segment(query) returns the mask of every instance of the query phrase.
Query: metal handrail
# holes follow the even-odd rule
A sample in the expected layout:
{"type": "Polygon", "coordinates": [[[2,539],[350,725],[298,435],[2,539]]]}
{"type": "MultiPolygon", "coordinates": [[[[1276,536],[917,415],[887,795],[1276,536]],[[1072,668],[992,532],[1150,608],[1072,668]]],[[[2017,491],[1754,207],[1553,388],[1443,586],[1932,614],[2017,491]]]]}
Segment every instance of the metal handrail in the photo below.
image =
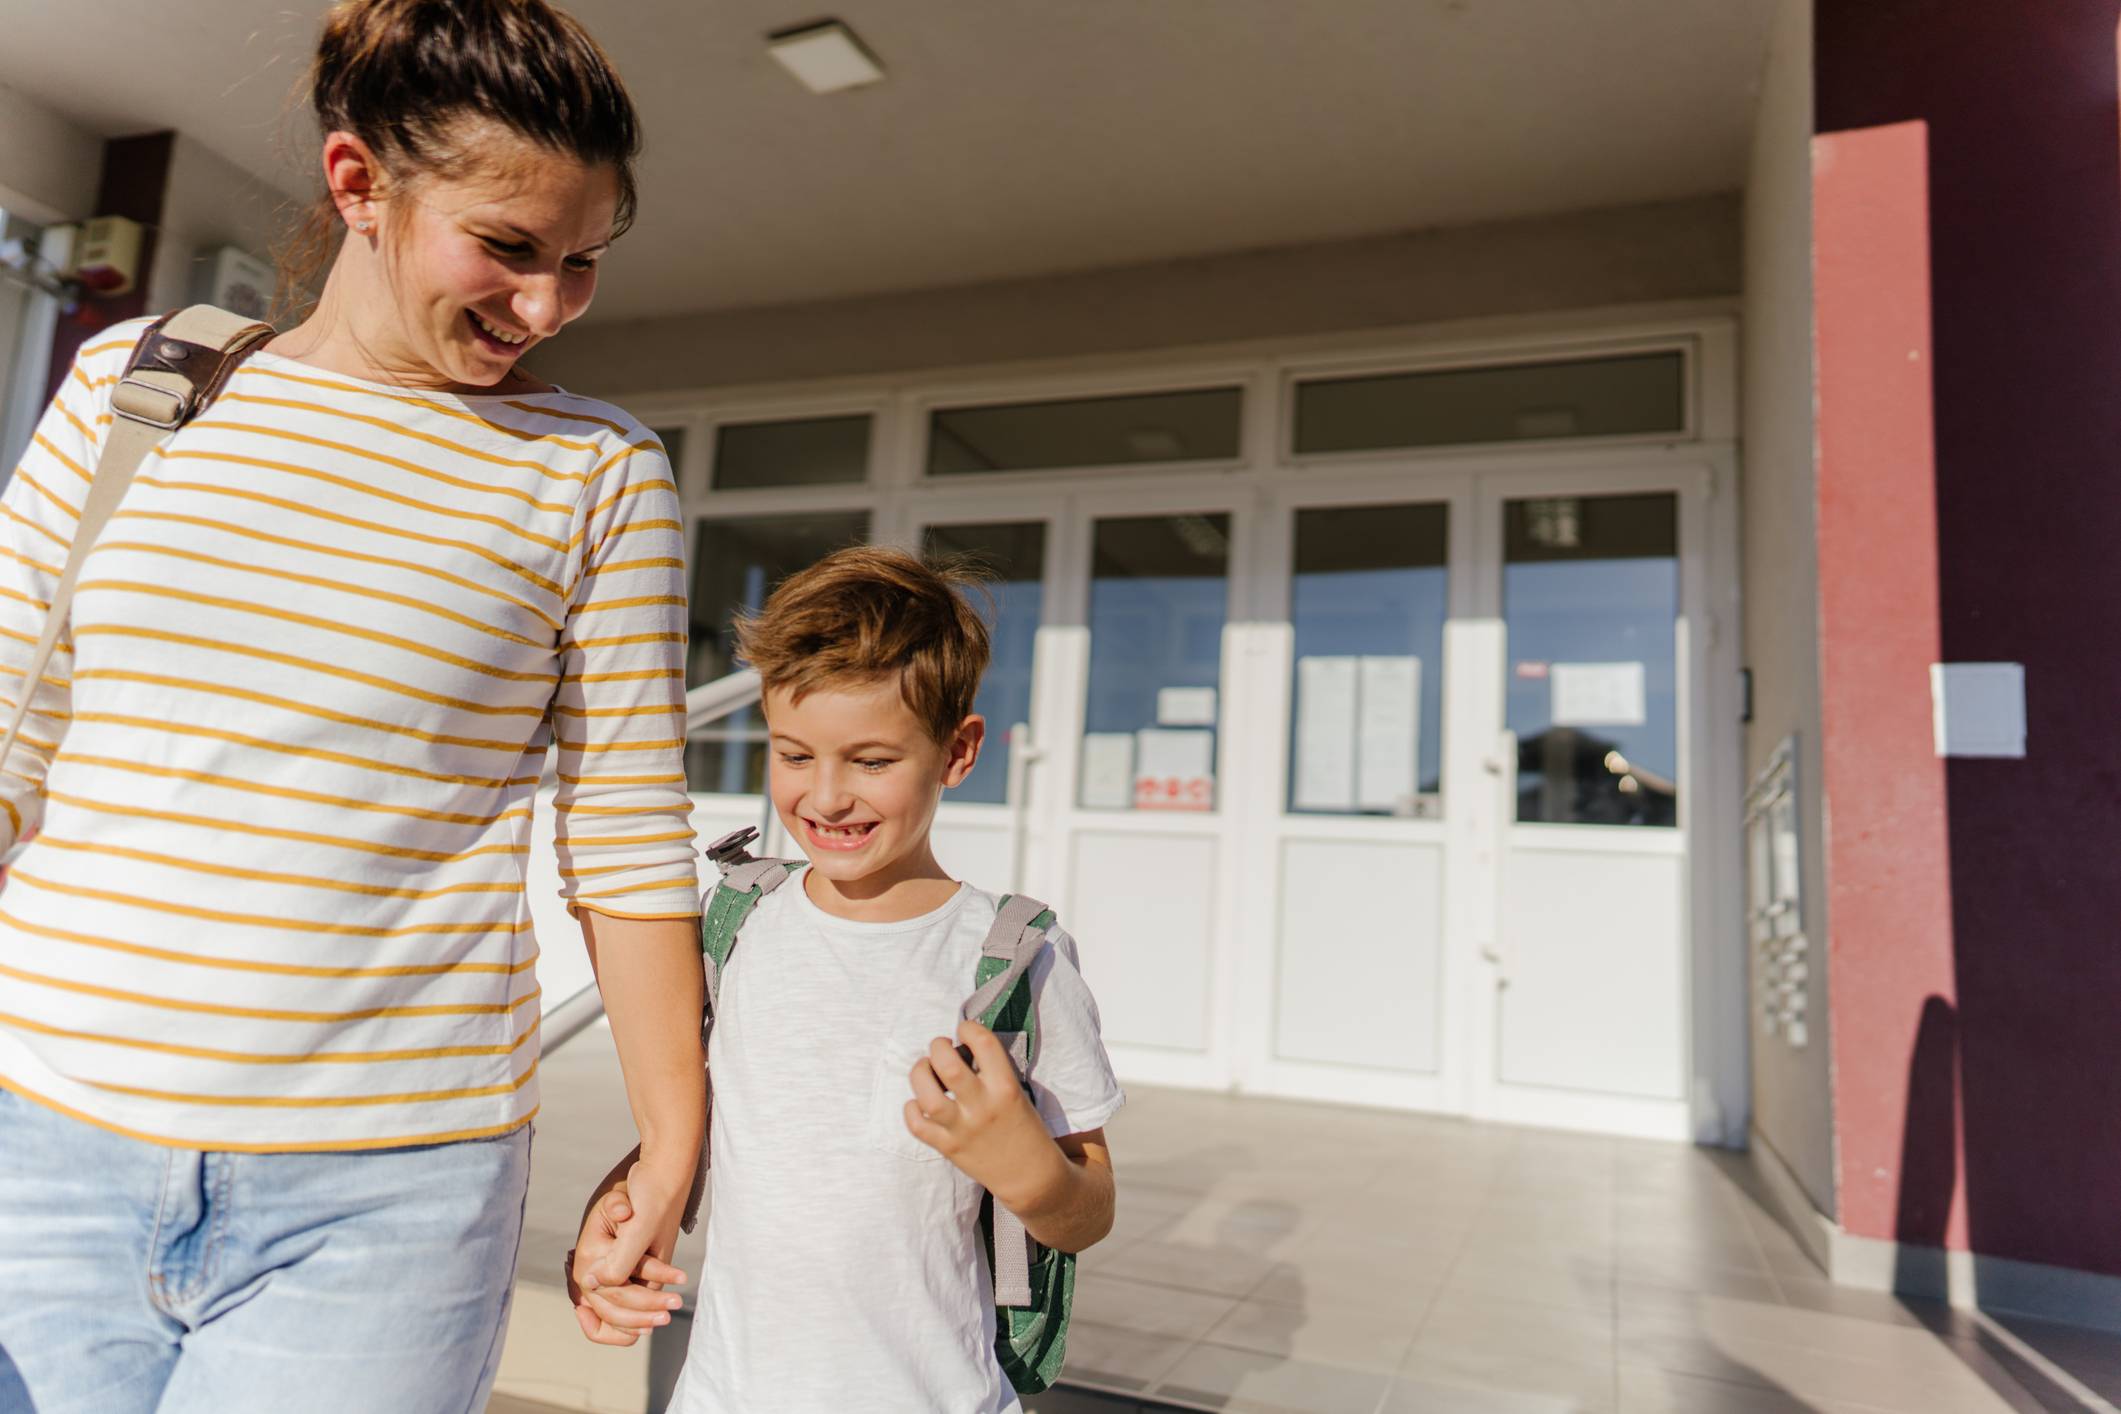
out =
{"type": "MultiPolygon", "coordinates": [[[[762,691],[758,674],[748,669],[689,690],[686,695],[686,740],[747,741],[764,740],[763,734],[741,729],[714,731],[711,725],[758,703],[762,691]]],[[[600,992],[594,980],[548,1012],[542,1020],[541,1052],[549,1055],[600,1020],[605,1013],[600,992]]],[[[762,794],[762,838],[771,819],[771,800],[762,794]]],[[[554,778],[557,748],[548,761],[545,778],[549,784],[554,778]]]]}

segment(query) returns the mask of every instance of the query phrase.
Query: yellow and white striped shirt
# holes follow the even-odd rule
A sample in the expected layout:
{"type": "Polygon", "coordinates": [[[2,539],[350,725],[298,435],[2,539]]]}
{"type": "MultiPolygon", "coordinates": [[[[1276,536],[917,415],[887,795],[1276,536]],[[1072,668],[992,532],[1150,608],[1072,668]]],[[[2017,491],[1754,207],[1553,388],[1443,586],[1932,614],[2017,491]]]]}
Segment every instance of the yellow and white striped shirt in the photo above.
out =
{"type": "MultiPolygon", "coordinates": [[[[561,741],[556,825],[563,890],[577,906],[633,917],[695,916],[700,908],[682,767],[685,616],[680,509],[657,438],[613,407],[571,394],[457,396],[390,389],[259,352],[206,411],[150,457],[85,565],[71,620],[0,787],[0,847],[35,832],[0,890],[0,1085],[105,1127],[176,1146],[264,1150],[362,1148],[492,1135],[526,1123],[535,1111],[539,1001],[525,874],[532,801],[548,743],[561,741]]],[[[109,423],[111,391],[144,324],[133,323],[85,348],[0,500],[0,695],[13,707],[109,423]]]]}

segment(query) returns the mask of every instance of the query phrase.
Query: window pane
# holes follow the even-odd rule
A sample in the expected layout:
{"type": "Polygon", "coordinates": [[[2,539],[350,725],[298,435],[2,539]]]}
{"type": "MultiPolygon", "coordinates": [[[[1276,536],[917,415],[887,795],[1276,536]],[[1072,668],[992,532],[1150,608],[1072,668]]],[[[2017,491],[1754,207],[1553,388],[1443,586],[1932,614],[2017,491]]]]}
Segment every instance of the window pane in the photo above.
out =
{"type": "Polygon", "coordinates": [[[1438,814],[1440,784],[1443,640],[1448,608],[1448,508],[1442,505],[1382,505],[1302,510],[1296,516],[1291,610],[1296,654],[1288,805],[1292,811],[1413,815],[1438,814]]]}
{"type": "Polygon", "coordinates": [[[1214,801],[1221,637],[1226,615],[1230,517],[1225,513],[1100,520],[1095,524],[1090,609],[1091,645],[1079,804],[1085,808],[1212,810],[1214,801]]]}
{"type": "MultiPolygon", "coordinates": [[[[837,548],[867,540],[870,518],[865,510],[806,514],[703,520],[696,534],[691,612],[688,684],[695,687],[735,672],[733,621],[739,611],[757,609],[780,581],[837,548]]],[[[697,741],[689,743],[686,754],[689,787],[695,791],[744,793],[763,789],[765,764],[764,745],[697,741]]],[[[762,725],[757,713],[748,708],[717,723],[712,730],[757,731],[762,725]]]]}
{"type": "Polygon", "coordinates": [[[1676,824],[1678,759],[1675,630],[1679,603],[1677,501],[1669,494],[1510,501],[1505,510],[1504,612],[1507,649],[1507,724],[1519,739],[1518,820],[1573,824],[1670,826],[1676,824]]]}
{"type": "Polygon", "coordinates": [[[1231,459],[1238,455],[1241,389],[1221,389],[935,410],[930,419],[928,474],[936,476],[1024,470],[1231,459]]]}
{"type": "Polygon", "coordinates": [[[681,427],[653,428],[655,436],[662,442],[674,480],[682,487],[683,464],[686,430],[681,427]]]}
{"type": "Polygon", "coordinates": [[[867,414],[784,421],[726,424],[716,429],[713,487],[720,490],[861,482],[866,478],[872,418],[867,414]]]}
{"type": "Polygon", "coordinates": [[[1575,361],[1535,363],[1502,367],[1445,369],[1379,376],[1305,382],[1298,386],[1294,449],[1300,454],[1674,432],[1684,428],[1684,357],[1672,351],[1575,361]]]}
{"type": "Polygon", "coordinates": [[[1035,636],[1041,621],[1046,530],[1044,522],[1031,522],[929,527],[924,548],[931,560],[951,556],[969,556],[996,576],[987,587],[993,598],[992,651],[988,669],[975,700],[974,710],[986,719],[987,735],[980,759],[966,780],[947,795],[951,801],[995,804],[1006,803],[1012,725],[1030,720],[1035,636]]]}

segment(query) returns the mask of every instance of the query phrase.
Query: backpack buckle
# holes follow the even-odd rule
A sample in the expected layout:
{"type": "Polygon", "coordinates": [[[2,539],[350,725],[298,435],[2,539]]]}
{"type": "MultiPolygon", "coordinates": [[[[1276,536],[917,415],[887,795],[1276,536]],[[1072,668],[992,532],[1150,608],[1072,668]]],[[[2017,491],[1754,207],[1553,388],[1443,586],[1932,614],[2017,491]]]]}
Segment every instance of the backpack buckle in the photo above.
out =
{"type": "Polygon", "coordinates": [[[113,390],[113,411],[128,419],[166,431],[174,430],[186,421],[191,411],[191,398],[172,390],[158,387],[127,374],[113,390]]]}
{"type": "Polygon", "coordinates": [[[759,838],[759,833],[756,828],[747,826],[731,832],[718,839],[704,849],[705,856],[719,867],[726,868],[747,858],[747,846],[759,838]]]}

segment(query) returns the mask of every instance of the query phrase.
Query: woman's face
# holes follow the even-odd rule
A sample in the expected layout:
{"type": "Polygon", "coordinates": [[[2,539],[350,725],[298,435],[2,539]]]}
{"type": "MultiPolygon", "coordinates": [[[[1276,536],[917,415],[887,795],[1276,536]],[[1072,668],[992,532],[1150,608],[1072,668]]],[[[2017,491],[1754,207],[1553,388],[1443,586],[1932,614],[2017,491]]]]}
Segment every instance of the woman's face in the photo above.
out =
{"type": "Polygon", "coordinates": [[[482,155],[474,176],[421,175],[373,206],[375,263],[395,327],[377,329],[372,318],[362,319],[364,342],[399,374],[486,389],[506,382],[520,358],[586,311],[596,288],[598,261],[610,243],[619,196],[618,175],[608,166],[592,167],[514,136],[489,129],[472,150],[482,155]]]}

